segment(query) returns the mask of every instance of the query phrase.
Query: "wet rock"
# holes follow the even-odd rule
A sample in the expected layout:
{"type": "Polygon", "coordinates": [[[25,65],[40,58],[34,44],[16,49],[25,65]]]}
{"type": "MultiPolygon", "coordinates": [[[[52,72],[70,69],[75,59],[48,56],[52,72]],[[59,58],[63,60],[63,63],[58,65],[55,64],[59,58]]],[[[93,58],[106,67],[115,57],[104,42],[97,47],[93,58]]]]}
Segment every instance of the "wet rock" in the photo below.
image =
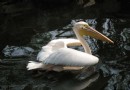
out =
{"type": "MultiPolygon", "coordinates": [[[[52,89],[44,84],[40,84],[42,85],[37,85],[33,86],[33,90],[50,90],[52,89]]],[[[28,89],[27,88],[27,90],[28,90],[28,89]]]]}
{"type": "Polygon", "coordinates": [[[105,77],[113,75],[118,75],[121,71],[122,70],[115,69],[107,65],[103,64],[100,68],[102,70],[104,78],[105,77]]]}
{"type": "Polygon", "coordinates": [[[126,45],[124,46],[125,50],[130,51],[130,45],[126,45]]]}
{"type": "Polygon", "coordinates": [[[121,73],[120,75],[116,75],[112,76],[112,77],[108,82],[108,84],[105,88],[105,90],[129,90],[130,88],[129,84],[128,86],[130,79],[130,75],[127,74],[122,76],[121,73]]]}
{"type": "Polygon", "coordinates": [[[3,50],[4,56],[7,57],[29,57],[34,51],[35,50],[29,47],[25,47],[21,46],[22,47],[13,46],[9,46],[7,45],[3,50]]]}
{"type": "Polygon", "coordinates": [[[130,43],[130,28],[124,28],[121,34],[121,35],[123,39],[123,41],[128,42],[126,43],[130,43]]]}
{"type": "Polygon", "coordinates": [[[130,28],[124,28],[122,32],[121,31],[121,36],[124,43],[122,44],[123,48],[127,51],[128,54],[130,51],[130,28]]]}
{"type": "Polygon", "coordinates": [[[47,33],[38,33],[32,37],[32,38],[29,44],[31,46],[38,49],[41,49],[41,47],[47,44],[50,40],[52,36],[50,35],[52,34],[45,32],[47,33]]]}

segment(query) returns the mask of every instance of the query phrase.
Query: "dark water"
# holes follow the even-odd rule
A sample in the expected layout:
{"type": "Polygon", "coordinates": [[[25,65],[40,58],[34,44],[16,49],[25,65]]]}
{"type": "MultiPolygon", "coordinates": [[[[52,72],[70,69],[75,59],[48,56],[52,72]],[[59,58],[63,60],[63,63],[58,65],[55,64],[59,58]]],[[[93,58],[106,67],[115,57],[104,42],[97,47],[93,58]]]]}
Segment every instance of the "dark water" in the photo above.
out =
{"type": "MultiPolygon", "coordinates": [[[[1,71],[0,76],[0,90],[130,90],[130,60],[130,23],[130,19],[120,18],[112,18],[100,17],[89,19],[90,15],[91,15],[95,16],[91,13],[87,14],[87,11],[76,11],[76,9],[64,9],[56,12],[55,11],[38,11],[37,14],[33,14],[33,15],[28,14],[29,19],[23,19],[27,17],[25,16],[20,16],[17,18],[13,18],[8,24],[12,24],[14,26],[9,25],[8,28],[11,27],[10,29],[14,30],[16,29],[23,28],[29,30],[28,32],[23,32],[21,36],[25,38],[21,39],[14,37],[8,40],[14,40],[16,44],[7,44],[8,46],[4,45],[6,46],[3,50],[4,55],[3,59],[1,59],[0,67],[1,71]],[[85,21],[91,26],[110,38],[114,41],[114,44],[109,44],[86,36],[86,40],[89,44],[92,50],[93,54],[99,57],[100,61],[98,73],[93,74],[93,75],[86,79],[82,80],[79,80],[75,79],[76,75],[71,73],[72,72],[64,72],[60,73],[52,72],[43,74],[39,77],[35,77],[35,74],[39,72],[36,71],[32,72],[26,70],[26,65],[29,60],[35,60],[37,54],[41,48],[41,46],[45,45],[51,40],[59,38],[75,38],[75,36],[72,30],[71,20],[77,20],[75,21],[81,20],[85,21]],[[16,41],[18,41],[21,40],[17,45],[16,41]],[[18,22],[12,22],[13,21],[17,20],[16,21],[18,22]],[[30,27],[31,29],[33,31],[30,31],[30,27]],[[15,25],[18,27],[12,27],[15,26],[15,25]],[[26,44],[22,44],[25,43],[26,41],[26,44]]],[[[81,49],[83,48],[79,47],[76,49],[83,50],[81,49]]]]}

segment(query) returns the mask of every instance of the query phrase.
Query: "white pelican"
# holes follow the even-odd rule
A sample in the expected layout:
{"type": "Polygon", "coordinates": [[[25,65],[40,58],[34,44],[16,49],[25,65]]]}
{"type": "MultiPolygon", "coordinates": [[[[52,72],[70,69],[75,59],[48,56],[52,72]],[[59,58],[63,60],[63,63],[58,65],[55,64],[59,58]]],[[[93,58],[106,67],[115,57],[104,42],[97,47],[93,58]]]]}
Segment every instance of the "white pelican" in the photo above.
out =
{"type": "Polygon", "coordinates": [[[27,66],[27,69],[30,70],[36,69],[40,69],[48,71],[56,71],[58,72],[66,70],[81,70],[82,68],[91,66],[97,64],[99,60],[98,57],[92,55],[91,53],[91,49],[90,49],[88,44],[87,43],[84,39],[83,37],[84,35],[88,35],[94,38],[104,41],[112,43],[114,42],[108,38],[88,25],[86,22],[81,21],[76,23],[75,23],[73,27],[73,30],[76,35],[77,39],[58,39],[50,41],[47,45],[42,47],[42,49],[39,53],[37,57],[37,60],[40,62],[30,61],[29,62],[27,66]],[[85,51],[85,52],[78,51],[74,49],[68,48],[66,47],[69,46],[74,46],[76,45],[82,45],[85,51]]]}

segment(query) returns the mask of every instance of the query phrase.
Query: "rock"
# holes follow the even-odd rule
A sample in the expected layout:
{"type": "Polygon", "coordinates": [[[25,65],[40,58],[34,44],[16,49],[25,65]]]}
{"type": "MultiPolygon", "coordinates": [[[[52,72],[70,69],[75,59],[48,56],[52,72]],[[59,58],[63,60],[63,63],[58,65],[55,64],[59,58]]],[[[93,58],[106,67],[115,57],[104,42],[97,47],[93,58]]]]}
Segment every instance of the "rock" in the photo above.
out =
{"type": "Polygon", "coordinates": [[[7,45],[3,50],[4,56],[7,57],[27,57],[31,55],[34,51],[35,50],[29,47],[25,47],[21,46],[22,47],[13,46],[9,46],[7,45]]]}

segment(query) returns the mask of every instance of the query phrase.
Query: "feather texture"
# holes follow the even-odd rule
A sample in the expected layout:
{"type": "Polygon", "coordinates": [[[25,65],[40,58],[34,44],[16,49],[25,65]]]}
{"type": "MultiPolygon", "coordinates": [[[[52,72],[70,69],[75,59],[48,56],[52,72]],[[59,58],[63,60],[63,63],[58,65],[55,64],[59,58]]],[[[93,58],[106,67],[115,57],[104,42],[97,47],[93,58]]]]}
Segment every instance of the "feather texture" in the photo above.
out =
{"type": "Polygon", "coordinates": [[[41,51],[38,53],[37,58],[38,61],[43,61],[50,55],[59,49],[63,48],[67,48],[67,46],[77,46],[81,45],[80,41],[77,39],[72,39],[68,38],[70,39],[57,39],[50,41],[47,45],[42,47],[41,51]]]}
{"type": "Polygon", "coordinates": [[[46,64],[53,64],[58,65],[73,66],[88,66],[93,65],[98,63],[99,59],[97,57],[90,54],[85,53],[83,52],[68,48],[62,48],[53,53],[47,58],[46,59],[43,63],[46,64]]]}

